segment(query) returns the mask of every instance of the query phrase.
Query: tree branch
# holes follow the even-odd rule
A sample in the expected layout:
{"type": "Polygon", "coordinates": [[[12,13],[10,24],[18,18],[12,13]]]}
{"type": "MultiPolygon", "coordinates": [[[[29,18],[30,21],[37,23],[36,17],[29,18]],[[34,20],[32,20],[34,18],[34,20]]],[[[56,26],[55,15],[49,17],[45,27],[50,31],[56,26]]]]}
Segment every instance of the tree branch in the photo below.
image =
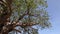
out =
{"type": "Polygon", "coordinates": [[[16,29],[13,30],[16,31],[20,33],[22,32],[16,29]]]}

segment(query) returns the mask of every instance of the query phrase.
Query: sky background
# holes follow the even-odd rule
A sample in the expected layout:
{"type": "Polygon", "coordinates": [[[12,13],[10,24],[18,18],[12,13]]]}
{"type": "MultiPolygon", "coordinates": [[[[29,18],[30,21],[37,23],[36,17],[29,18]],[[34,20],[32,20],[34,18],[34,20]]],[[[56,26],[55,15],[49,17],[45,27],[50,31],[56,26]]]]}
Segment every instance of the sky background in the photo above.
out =
{"type": "Polygon", "coordinates": [[[47,0],[48,4],[48,6],[47,10],[50,16],[50,22],[52,23],[52,27],[49,29],[40,30],[40,32],[38,33],[43,34],[60,34],[60,0],[47,0]]]}

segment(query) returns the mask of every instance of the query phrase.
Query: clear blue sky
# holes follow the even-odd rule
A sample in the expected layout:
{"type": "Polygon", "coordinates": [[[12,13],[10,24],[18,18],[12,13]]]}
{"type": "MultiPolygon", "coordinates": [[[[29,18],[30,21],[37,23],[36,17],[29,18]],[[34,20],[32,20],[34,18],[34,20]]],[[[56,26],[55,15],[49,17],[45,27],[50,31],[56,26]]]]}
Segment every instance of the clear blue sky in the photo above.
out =
{"type": "Polygon", "coordinates": [[[60,0],[47,0],[48,2],[48,6],[47,11],[48,11],[50,16],[50,20],[52,24],[52,28],[48,29],[40,30],[40,34],[60,34],[60,0]]]}

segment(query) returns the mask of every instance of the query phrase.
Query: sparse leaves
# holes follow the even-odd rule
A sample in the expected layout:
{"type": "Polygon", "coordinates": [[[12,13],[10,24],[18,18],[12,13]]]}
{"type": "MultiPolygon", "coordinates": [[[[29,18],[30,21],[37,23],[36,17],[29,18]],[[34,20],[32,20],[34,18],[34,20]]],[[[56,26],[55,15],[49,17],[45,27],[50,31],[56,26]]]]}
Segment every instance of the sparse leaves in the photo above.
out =
{"type": "MultiPolygon", "coordinates": [[[[6,10],[7,11],[7,10],[11,12],[8,13],[8,12],[6,12],[8,14],[4,15],[1,17],[0,15],[0,18],[5,17],[6,19],[3,19],[6,20],[6,21],[4,21],[2,20],[3,23],[5,22],[5,24],[3,24],[3,26],[2,27],[6,26],[8,28],[8,33],[12,31],[15,29],[15,27],[20,26],[20,29],[23,29],[19,31],[24,31],[20,33],[26,34],[27,32],[28,34],[38,34],[38,29],[32,28],[32,26],[34,26],[37,27],[36,25],[38,25],[38,27],[40,27],[40,28],[47,28],[50,27],[52,25],[49,23],[49,15],[48,15],[48,12],[44,9],[47,8],[47,1],[46,0],[14,0],[12,1],[12,6],[10,7],[9,6],[7,7],[7,6],[4,6],[6,8],[0,7],[0,11],[1,11],[1,8],[3,8],[3,10],[6,10]],[[10,18],[10,21],[9,22],[10,24],[6,25],[7,22],[7,20],[6,20],[7,18],[6,15],[9,15],[9,17],[8,18],[10,18]],[[11,9],[12,11],[9,10],[9,8],[13,8],[11,9]],[[9,7],[9,8],[8,7],[9,7]],[[7,8],[7,9],[6,9],[7,8]],[[11,28],[10,28],[11,27],[11,28]]],[[[1,21],[1,19],[0,20],[1,21]]],[[[1,15],[1,14],[0,14],[1,15]]],[[[17,30],[16,30],[17,31],[17,30]]]]}

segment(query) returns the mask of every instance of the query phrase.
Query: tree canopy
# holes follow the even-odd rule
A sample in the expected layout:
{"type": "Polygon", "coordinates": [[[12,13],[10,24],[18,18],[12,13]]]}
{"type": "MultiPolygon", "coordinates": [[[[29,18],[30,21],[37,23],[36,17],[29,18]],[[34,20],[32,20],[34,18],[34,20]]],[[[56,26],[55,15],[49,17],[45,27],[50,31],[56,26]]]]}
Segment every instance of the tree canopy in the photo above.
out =
{"type": "Polygon", "coordinates": [[[19,34],[17,33],[26,34],[38,34],[38,30],[39,28],[41,29],[44,28],[42,29],[47,28],[48,28],[52,25],[51,24],[49,21],[49,16],[47,11],[46,10],[47,6],[48,8],[47,1],[48,0],[0,0],[0,34],[14,34],[12,33],[16,34],[14,33],[19,34]],[[35,27],[36,27],[36,28],[35,29],[35,27]]]}

